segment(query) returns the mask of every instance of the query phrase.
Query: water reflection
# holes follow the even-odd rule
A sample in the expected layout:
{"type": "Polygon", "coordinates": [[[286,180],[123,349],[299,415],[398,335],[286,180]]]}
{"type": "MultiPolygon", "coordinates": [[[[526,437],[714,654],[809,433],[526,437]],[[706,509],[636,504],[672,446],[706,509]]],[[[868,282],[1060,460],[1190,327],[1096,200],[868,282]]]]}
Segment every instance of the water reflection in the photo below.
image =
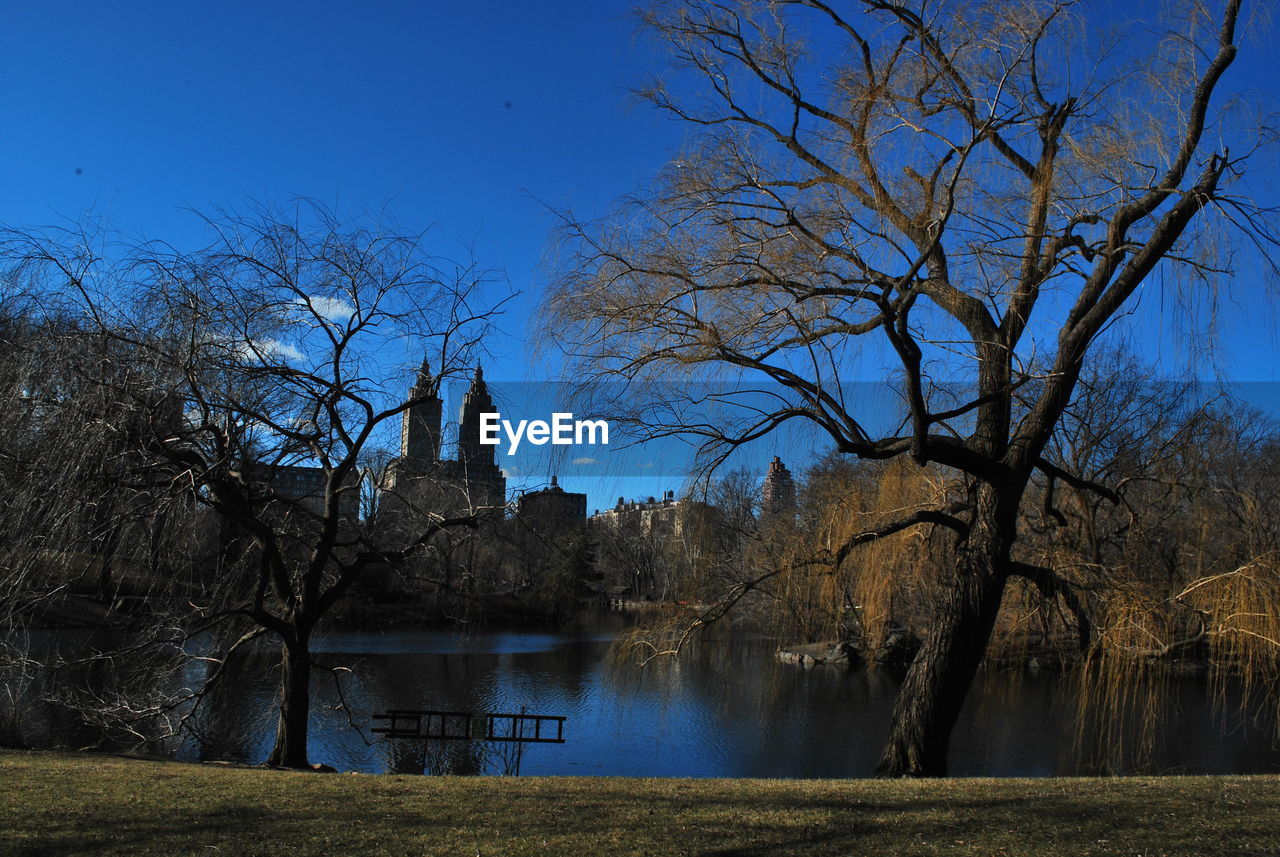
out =
{"type": "MultiPolygon", "coordinates": [[[[885,738],[898,682],[886,672],[822,667],[806,670],[774,661],[770,642],[744,634],[696,646],[676,660],[658,660],[641,670],[609,660],[610,641],[624,628],[625,617],[604,615],[586,619],[565,633],[500,631],[466,634],[453,631],[341,632],[318,637],[310,754],[313,761],[364,772],[511,772],[517,762],[524,775],[595,775],[759,777],[858,777],[872,774],[885,738]],[[372,714],[394,708],[518,712],[523,706],[531,713],[568,716],[565,744],[525,744],[518,760],[514,746],[379,740],[370,731],[372,714]]],[[[1161,772],[1214,773],[1277,772],[1280,759],[1269,732],[1228,706],[1225,716],[1214,717],[1205,686],[1192,680],[1174,682],[1158,741],[1146,748],[1108,736],[1096,743],[1079,739],[1077,695],[1071,683],[1051,674],[989,675],[980,678],[952,739],[951,772],[963,776],[1038,776],[1128,770],[1140,761],[1161,772]]],[[[180,758],[259,762],[269,753],[274,723],[277,659],[267,647],[241,654],[194,719],[194,732],[176,751],[180,758]]],[[[206,667],[194,661],[182,679],[190,686],[198,684],[206,667]]]]}

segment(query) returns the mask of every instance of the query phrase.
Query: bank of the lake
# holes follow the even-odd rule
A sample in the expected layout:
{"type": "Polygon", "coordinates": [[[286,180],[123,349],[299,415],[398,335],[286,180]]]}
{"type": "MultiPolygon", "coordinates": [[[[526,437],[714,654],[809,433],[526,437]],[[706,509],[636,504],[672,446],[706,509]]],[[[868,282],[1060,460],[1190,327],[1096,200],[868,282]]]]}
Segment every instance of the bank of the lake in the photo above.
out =
{"type": "Polygon", "coordinates": [[[806,855],[846,854],[1155,855],[1274,855],[1280,847],[1280,776],[993,779],[960,779],[927,781],[429,777],[318,774],[144,760],[116,756],[0,751],[4,798],[0,803],[0,853],[16,855],[277,855],[553,855],[806,855]]]}

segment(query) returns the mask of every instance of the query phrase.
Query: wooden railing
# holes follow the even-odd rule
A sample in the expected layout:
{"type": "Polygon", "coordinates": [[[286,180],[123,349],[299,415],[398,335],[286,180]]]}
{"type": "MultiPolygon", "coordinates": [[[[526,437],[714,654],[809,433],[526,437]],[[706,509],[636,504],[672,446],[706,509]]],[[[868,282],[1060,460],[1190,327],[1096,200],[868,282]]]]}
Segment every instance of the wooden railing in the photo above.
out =
{"type": "Polygon", "coordinates": [[[386,726],[374,726],[371,731],[392,738],[403,738],[425,740],[476,740],[502,742],[545,743],[565,743],[564,730],[565,716],[504,713],[484,713],[394,709],[382,714],[374,714],[372,720],[386,722],[386,726]]]}

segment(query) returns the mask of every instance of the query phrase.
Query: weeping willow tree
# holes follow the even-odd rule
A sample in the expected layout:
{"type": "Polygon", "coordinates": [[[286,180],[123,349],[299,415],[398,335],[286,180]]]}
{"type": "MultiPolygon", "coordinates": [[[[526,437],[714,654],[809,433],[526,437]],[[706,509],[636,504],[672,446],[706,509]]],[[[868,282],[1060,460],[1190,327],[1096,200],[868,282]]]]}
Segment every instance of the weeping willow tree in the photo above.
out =
{"type": "MultiPolygon", "coordinates": [[[[1231,261],[1214,252],[1233,223],[1265,245],[1274,240],[1264,210],[1249,201],[1243,178],[1257,148],[1221,86],[1246,22],[1241,2],[1174,4],[1162,20],[1104,24],[1083,5],[1069,2],[694,2],[658,3],[643,20],[670,52],[673,69],[641,93],[690,129],[689,141],[652,188],[597,222],[568,218],[560,276],[547,302],[548,331],[576,359],[580,377],[726,379],[774,384],[778,401],[738,422],[687,424],[677,413],[660,429],[700,435],[711,459],[795,420],[811,421],[847,456],[948,468],[960,475],[958,491],[938,503],[851,528],[835,555],[925,523],[949,531],[948,560],[932,585],[929,632],[903,683],[879,771],[888,776],[945,774],[950,734],[992,634],[1009,580],[1023,578],[1048,589],[1065,587],[1054,569],[1019,558],[1020,516],[1034,478],[1108,495],[1111,490],[1057,465],[1046,453],[1098,337],[1132,310],[1139,294],[1179,280],[1210,285],[1226,281],[1231,261]],[[843,380],[867,366],[889,365],[907,416],[901,426],[886,426],[843,380]]],[[[1208,324],[1208,309],[1191,301],[1187,310],[1208,324]]]]}
{"type": "MultiPolygon", "coordinates": [[[[212,244],[187,252],[156,244],[121,247],[78,230],[0,231],[0,258],[45,295],[61,295],[101,354],[79,373],[85,393],[70,399],[123,404],[98,419],[121,449],[118,458],[205,511],[204,529],[218,544],[217,580],[195,597],[169,599],[179,613],[164,634],[130,642],[133,652],[161,660],[176,642],[191,643],[203,667],[164,704],[133,706],[122,715],[178,714],[186,718],[229,673],[228,665],[263,638],[276,640],[280,653],[278,712],[270,764],[307,768],[313,666],[312,640],[318,625],[363,586],[388,571],[405,569],[433,552],[450,531],[475,528],[485,510],[414,505],[400,527],[359,518],[360,473],[379,438],[436,393],[433,385],[470,365],[498,310],[487,300],[488,274],[472,265],[440,260],[426,252],[422,237],[378,224],[346,223],[318,204],[302,201],[291,212],[265,207],[207,218],[212,244]],[[392,382],[405,341],[432,356],[437,375],[415,386],[407,401],[392,382]],[[120,422],[138,415],[138,431],[120,422]]],[[[104,474],[101,497],[118,505],[128,484],[116,470],[104,474]]],[[[41,456],[27,455],[28,472],[17,478],[26,491],[39,491],[41,456]]],[[[27,529],[35,539],[48,538],[38,521],[27,529]]]]}
{"type": "MultiPolygon", "coordinates": [[[[173,425],[174,402],[156,394],[154,364],[98,334],[54,295],[33,293],[16,277],[11,291],[0,295],[0,514],[0,711],[6,724],[2,740],[19,745],[41,739],[51,707],[71,707],[118,736],[116,713],[150,707],[141,699],[155,696],[157,673],[172,672],[173,658],[156,657],[146,670],[135,670],[108,652],[109,640],[99,637],[93,657],[72,657],[33,648],[29,632],[33,626],[102,626],[111,634],[129,626],[139,631],[131,642],[161,646],[172,638],[178,621],[174,607],[202,593],[200,515],[183,484],[174,482],[142,448],[173,425]],[[102,679],[93,698],[83,693],[80,679],[91,670],[102,679]],[[109,394],[108,382],[127,395],[109,394]],[[134,687],[126,703],[123,684],[134,687]]],[[[159,734],[153,731],[130,733],[141,741],[159,734]]]]}
{"type": "MultiPolygon", "coordinates": [[[[988,668],[1020,671],[1029,665],[1063,670],[1067,686],[1076,690],[1079,761],[1089,768],[1123,774],[1149,765],[1176,711],[1185,675],[1205,675],[1220,716],[1280,724],[1280,578],[1276,563],[1280,524],[1271,513],[1280,503],[1280,433],[1274,421],[1225,396],[1219,386],[1164,379],[1123,349],[1107,350],[1089,367],[1048,453],[1052,461],[1112,487],[1107,497],[1083,485],[1057,485],[1043,476],[1033,481],[1020,514],[1016,561],[1052,569],[1054,576],[1016,576],[1007,586],[984,661],[988,668]]],[[[778,636],[790,642],[851,641],[868,661],[895,663],[901,645],[928,630],[930,596],[951,557],[945,527],[924,523],[870,541],[863,537],[887,519],[942,506],[963,492],[963,475],[943,467],[919,468],[906,461],[860,462],[830,454],[804,474],[797,516],[748,516],[722,554],[710,555],[722,599],[707,613],[671,622],[657,635],[668,653],[679,650],[691,627],[732,608],[769,620],[778,636]]],[[[639,641],[634,649],[651,657],[656,649],[639,641]]]]}
{"type": "Polygon", "coordinates": [[[893,460],[880,465],[859,464],[838,456],[826,456],[805,474],[797,520],[764,521],[745,556],[753,587],[765,595],[774,629],[780,638],[810,643],[839,640],[855,642],[870,658],[894,629],[922,628],[927,620],[928,597],[945,547],[931,526],[912,526],[874,540],[858,539],[889,517],[900,517],[939,506],[954,488],[944,471],[918,468],[893,460]]]}
{"type": "Polygon", "coordinates": [[[1195,385],[1182,381],[1137,384],[1123,376],[1096,380],[1083,398],[1082,411],[1102,405],[1087,434],[1078,423],[1067,431],[1078,447],[1082,434],[1105,451],[1091,455],[1091,465],[1115,487],[1117,503],[1108,503],[1074,490],[1065,491],[1052,508],[1056,520],[1040,520],[1038,549],[1074,587],[1085,609],[1079,623],[1085,649],[1080,675],[1079,718],[1096,734],[1095,748],[1107,748],[1098,763],[1111,770],[1150,759],[1173,705],[1174,678],[1186,671],[1205,674],[1220,712],[1227,717],[1237,705],[1249,717],[1279,730],[1280,588],[1274,570],[1280,526],[1269,511],[1280,498],[1280,463],[1275,422],[1235,401],[1196,401],[1195,385]],[[1124,430],[1105,437],[1108,413],[1127,414],[1124,430]],[[1122,387],[1128,403],[1116,401],[1116,387],[1122,387]]]}

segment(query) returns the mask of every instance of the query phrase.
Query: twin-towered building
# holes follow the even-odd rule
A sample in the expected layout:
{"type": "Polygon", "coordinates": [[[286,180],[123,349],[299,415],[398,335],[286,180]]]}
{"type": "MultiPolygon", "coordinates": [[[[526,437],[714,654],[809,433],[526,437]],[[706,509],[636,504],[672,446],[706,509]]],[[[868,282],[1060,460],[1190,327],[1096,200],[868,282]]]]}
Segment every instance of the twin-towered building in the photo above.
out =
{"type": "MultiPolygon", "coordinates": [[[[548,487],[525,492],[508,505],[506,478],[496,456],[499,446],[481,442],[482,416],[497,411],[481,369],[477,368],[459,405],[457,441],[452,456],[444,455],[444,410],[439,381],[424,361],[408,394],[401,417],[399,454],[387,467],[372,495],[372,513],[361,524],[375,531],[391,550],[428,535],[433,521],[480,514],[477,528],[458,528],[413,559],[415,575],[386,574],[370,581],[374,591],[401,599],[435,577],[513,599],[560,597],[567,571],[594,581],[565,591],[577,598],[590,591],[609,592],[622,589],[660,599],[669,596],[673,570],[692,563],[724,523],[717,510],[667,491],[660,497],[631,502],[620,497],[615,507],[587,516],[587,494],[566,491],[553,476],[548,487]]],[[[771,461],[759,495],[761,518],[777,520],[794,513],[796,492],[793,477],[777,456],[771,461]]],[[[305,500],[322,495],[324,473],[311,467],[277,468],[273,486],[280,495],[305,500]]],[[[361,488],[352,484],[342,495],[353,504],[361,488]]],[[[354,507],[343,516],[355,517],[354,507]]]]}
{"type": "MultiPolygon", "coordinates": [[[[482,415],[496,411],[481,370],[478,366],[459,409],[457,450],[454,458],[442,458],[443,402],[439,394],[439,379],[433,376],[425,359],[407,399],[413,403],[402,415],[399,457],[391,463],[379,492],[379,515],[409,531],[415,527],[404,517],[432,513],[447,516],[485,510],[493,521],[505,517],[507,481],[495,458],[497,446],[480,443],[482,415]]],[[[572,531],[587,523],[587,495],[564,490],[553,475],[549,488],[527,492],[517,499],[514,518],[524,529],[550,537],[572,531]]],[[[614,508],[592,515],[592,523],[630,529],[676,531],[681,503],[670,490],[662,498],[636,502],[620,500],[614,508]]],[[[795,507],[795,485],[790,473],[777,456],[771,463],[762,488],[761,509],[766,516],[790,513],[795,507]]]]}
{"type": "Polygon", "coordinates": [[[548,488],[523,493],[516,502],[515,515],[507,516],[507,481],[495,458],[498,446],[481,443],[481,417],[496,410],[479,366],[459,409],[457,446],[454,458],[442,457],[442,432],[443,403],[439,393],[439,379],[432,376],[425,359],[407,399],[414,403],[402,413],[400,456],[391,463],[379,492],[379,525],[408,536],[420,531],[426,515],[457,516],[479,511],[484,518],[491,548],[502,542],[523,553],[535,555],[586,525],[586,494],[564,491],[554,475],[548,488]]]}
{"type": "Polygon", "coordinates": [[[440,514],[446,516],[488,510],[490,517],[501,518],[506,504],[506,478],[495,460],[495,446],[480,444],[481,415],[495,411],[481,368],[477,369],[460,407],[457,451],[454,458],[441,458],[443,402],[439,395],[439,379],[432,376],[425,358],[409,394],[409,401],[415,402],[402,413],[400,455],[390,465],[380,490],[379,507],[381,513],[396,517],[411,512],[440,514]]]}

